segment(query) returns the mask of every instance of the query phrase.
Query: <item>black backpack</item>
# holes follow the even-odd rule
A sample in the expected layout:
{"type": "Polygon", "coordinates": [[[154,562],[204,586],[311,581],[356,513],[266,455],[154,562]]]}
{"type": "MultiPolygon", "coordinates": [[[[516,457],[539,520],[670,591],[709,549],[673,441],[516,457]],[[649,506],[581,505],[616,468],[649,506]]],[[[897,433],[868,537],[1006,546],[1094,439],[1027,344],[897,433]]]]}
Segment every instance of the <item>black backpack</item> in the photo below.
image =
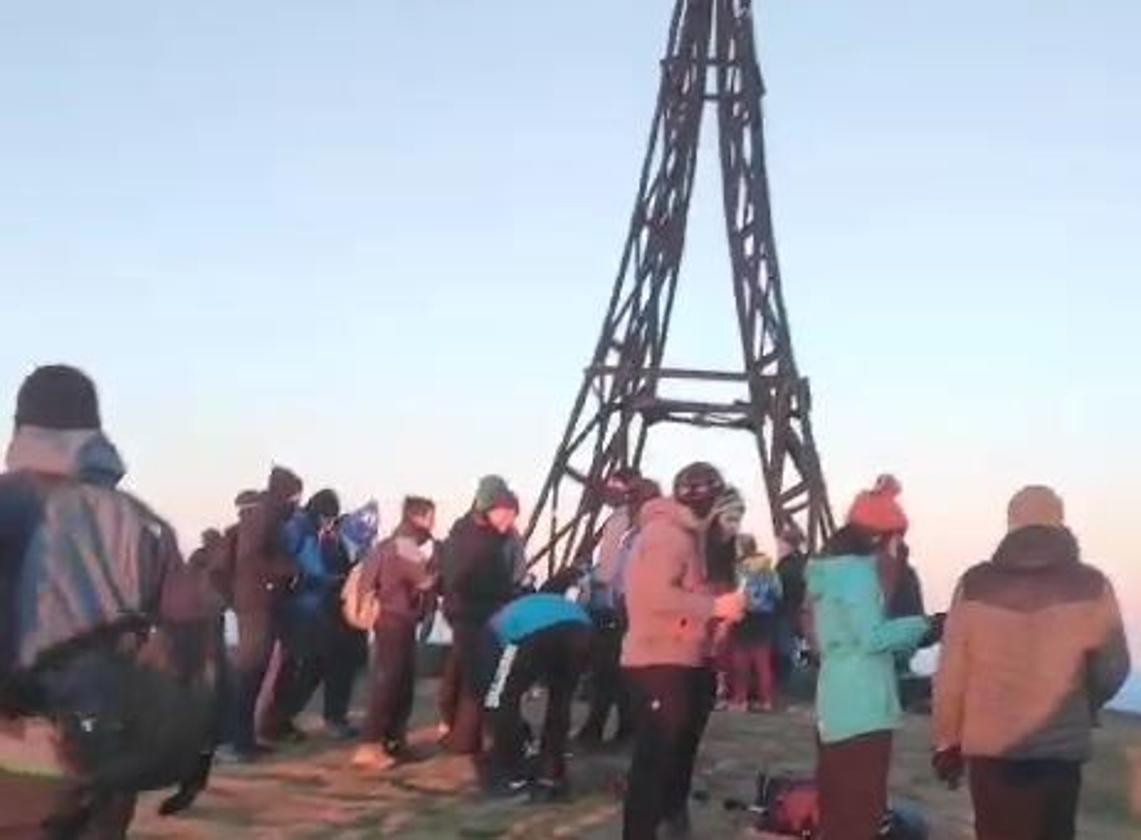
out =
{"type": "Polygon", "coordinates": [[[210,628],[196,625],[172,627],[135,625],[106,630],[69,644],[46,657],[31,674],[36,715],[52,720],[57,730],[62,755],[77,781],[76,820],[88,806],[110,796],[189,785],[201,790],[215,742],[218,701],[218,646],[212,643],[210,628]]]}

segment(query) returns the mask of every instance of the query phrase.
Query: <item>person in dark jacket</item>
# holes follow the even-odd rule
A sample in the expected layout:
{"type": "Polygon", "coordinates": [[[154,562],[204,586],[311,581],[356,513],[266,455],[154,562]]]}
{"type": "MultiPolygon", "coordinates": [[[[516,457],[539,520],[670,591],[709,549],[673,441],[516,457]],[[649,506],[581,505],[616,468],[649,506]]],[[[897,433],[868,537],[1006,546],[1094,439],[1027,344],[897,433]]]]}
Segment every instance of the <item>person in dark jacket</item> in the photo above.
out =
{"type": "Polygon", "coordinates": [[[406,754],[407,727],[413,704],[416,673],[416,629],[435,597],[436,575],[422,549],[431,542],[435,523],[436,504],[427,498],[413,496],[404,499],[401,523],[389,538],[381,542],[364,562],[359,583],[363,590],[376,592],[380,606],[380,614],[375,627],[375,657],[364,741],[353,756],[352,765],[358,769],[379,773],[406,754]]]}
{"type": "Polygon", "coordinates": [[[804,550],[805,538],[799,526],[790,522],[781,532],[778,542],[778,557],[776,571],[780,579],[782,596],[777,619],[777,632],[775,642],[775,674],[778,686],[783,690],[787,687],[803,637],[801,617],[804,609],[806,592],[805,573],[808,557],[804,550]]]}
{"type": "Polygon", "coordinates": [[[233,738],[234,757],[243,762],[256,759],[265,749],[256,741],[255,716],[258,696],[267,672],[274,646],[281,636],[280,610],[298,571],[296,563],[285,547],[283,530],[293,513],[302,490],[301,479],[284,467],[274,467],[270,474],[266,491],[259,496],[256,504],[241,510],[236,537],[234,569],[234,604],[238,628],[238,645],[235,669],[235,692],[233,738]]]}
{"type": "Polygon", "coordinates": [[[459,661],[460,690],[454,724],[444,741],[449,750],[461,754],[479,754],[482,743],[483,719],[476,684],[475,663],[477,659],[480,635],[489,618],[515,595],[516,587],[511,536],[518,513],[518,500],[502,478],[491,476],[481,480],[472,510],[458,520],[441,547],[441,566],[444,612],[453,632],[453,649],[459,661]]]}
{"type": "MultiPolygon", "coordinates": [[[[26,838],[96,838],[106,840],[124,837],[135,808],[135,790],[102,787],[81,763],[93,732],[122,746],[122,732],[107,727],[99,713],[87,716],[81,732],[70,726],[76,689],[100,701],[108,699],[101,684],[67,682],[78,673],[73,666],[119,662],[138,648],[135,632],[142,628],[204,627],[209,618],[204,592],[182,560],[173,529],[138,500],[116,488],[126,471],[117,451],[102,431],[95,385],[85,374],[69,366],[48,366],[34,371],[19,388],[13,436],[7,452],[7,472],[0,476],[0,836],[26,838]]],[[[185,639],[201,646],[204,636],[185,639]]]]}
{"type": "Polygon", "coordinates": [[[979,840],[1067,840],[1076,836],[1075,818],[1080,795],[1082,766],[1092,755],[1092,731],[1099,709],[1120,690],[1130,671],[1130,658],[1120,610],[1111,583],[1100,571],[1082,562],[1077,540],[1065,524],[1063,500],[1050,487],[1028,486],[1017,493],[1008,505],[1008,531],[991,560],[969,569],[959,582],[945,628],[934,692],[935,772],[954,787],[967,769],[979,840]]]}
{"type": "Polygon", "coordinates": [[[547,801],[564,797],[567,791],[565,754],[571,720],[571,708],[575,689],[589,659],[592,623],[585,610],[561,594],[546,591],[521,596],[505,605],[491,617],[483,633],[477,666],[479,694],[490,719],[494,746],[484,770],[484,784],[491,794],[517,794],[530,787],[533,799],[547,801]],[[520,708],[523,695],[537,683],[547,688],[547,702],[539,749],[538,772],[534,779],[524,766],[525,727],[520,708]]]}
{"type": "Polygon", "coordinates": [[[346,671],[337,660],[335,647],[336,633],[341,623],[340,592],[346,573],[347,562],[335,527],[340,514],[340,502],[336,492],[326,488],[315,493],[301,510],[297,511],[286,525],[283,534],[286,549],[297,563],[298,575],[282,606],[283,644],[262,729],[264,737],[272,741],[302,740],[305,736],[295,725],[294,719],[306,706],[319,686],[324,685],[325,724],[327,732],[337,740],[347,740],[357,734],[346,721],[352,677],[346,678],[346,671]]]}

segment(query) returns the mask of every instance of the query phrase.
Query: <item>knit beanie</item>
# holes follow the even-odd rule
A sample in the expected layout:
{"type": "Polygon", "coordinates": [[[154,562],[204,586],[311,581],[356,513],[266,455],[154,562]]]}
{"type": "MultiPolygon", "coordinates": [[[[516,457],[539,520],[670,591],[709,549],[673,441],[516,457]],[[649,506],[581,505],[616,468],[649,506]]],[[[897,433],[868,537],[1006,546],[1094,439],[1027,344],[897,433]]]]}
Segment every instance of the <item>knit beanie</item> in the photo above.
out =
{"type": "Polygon", "coordinates": [[[308,501],[305,506],[306,510],[311,516],[332,519],[336,519],[340,514],[340,502],[336,493],[332,489],[326,488],[315,493],[308,501]]]}
{"type": "Polygon", "coordinates": [[[1013,532],[1030,526],[1063,527],[1065,522],[1063,501],[1053,489],[1042,485],[1032,485],[1023,488],[1012,497],[1008,505],[1008,531],[1013,532]]]}
{"type": "Polygon", "coordinates": [[[518,501],[510,489],[505,479],[500,476],[492,474],[480,479],[474,498],[473,507],[478,513],[484,514],[497,507],[511,506],[510,501],[514,500],[513,504],[516,510],[518,509],[518,501]]]}
{"type": "Polygon", "coordinates": [[[909,525],[907,517],[897,500],[901,490],[898,480],[890,474],[885,474],[878,477],[873,488],[858,494],[849,511],[847,522],[878,534],[905,534],[909,525]]]}
{"type": "Polygon", "coordinates": [[[16,426],[33,426],[56,430],[98,430],[101,426],[96,389],[91,379],[76,368],[64,365],[52,365],[38,368],[24,380],[18,392],[15,419],[16,426]]]}

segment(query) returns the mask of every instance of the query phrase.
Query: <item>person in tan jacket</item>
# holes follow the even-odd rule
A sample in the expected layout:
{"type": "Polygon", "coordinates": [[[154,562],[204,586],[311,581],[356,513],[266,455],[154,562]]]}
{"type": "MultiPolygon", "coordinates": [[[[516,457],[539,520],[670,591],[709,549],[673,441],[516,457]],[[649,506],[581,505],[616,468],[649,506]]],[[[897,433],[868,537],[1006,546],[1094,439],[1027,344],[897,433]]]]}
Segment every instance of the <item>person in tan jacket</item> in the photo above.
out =
{"type": "Polygon", "coordinates": [[[935,770],[946,783],[957,786],[964,769],[968,769],[978,837],[984,840],[1058,840],[1075,837],[1075,817],[1081,782],[1081,766],[1091,755],[1091,732],[1099,709],[1118,692],[1129,672],[1130,661],[1119,608],[1110,582],[1096,569],[1081,562],[1078,541],[1065,526],[1063,502],[1050,488],[1032,485],[1015,494],[1008,508],[1009,532],[990,561],[975,566],[961,578],[946,623],[934,693],[935,770]]]}
{"type": "Polygon", "coordinates": [[[641,528],[624,571],[628,628],[622,651],[622,665],[632,690],[637,728],[624,808],[624,840],[653,840],[663,822],[672,836],[687,836],[689,829],[687,806],[695,757],[715,699],[715,679],[711,664],[714,629],[718,621],[737,622],[744,616],[744,597],[736,591],[715,597],[706,572],[703,544],[714,503],[725,486],[719,472],[709,464],[697,463],[684,468],[675,479],[673,497],[649,500],[639,514],[641,528]]]}

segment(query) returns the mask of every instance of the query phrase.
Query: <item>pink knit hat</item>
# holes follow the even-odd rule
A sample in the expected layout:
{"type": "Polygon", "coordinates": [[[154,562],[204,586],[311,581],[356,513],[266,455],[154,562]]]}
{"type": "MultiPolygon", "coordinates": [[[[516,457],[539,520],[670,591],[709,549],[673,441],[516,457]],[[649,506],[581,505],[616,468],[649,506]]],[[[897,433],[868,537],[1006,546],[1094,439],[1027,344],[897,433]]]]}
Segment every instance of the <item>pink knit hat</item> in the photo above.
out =
{"type": "Polygon", "coordinates": [[[906,515],[897,500],[901,490],[901,485],[895,477],[889,474],[884,474],[878,477],[873,488],[858,494],[849,511],[847,520],[848,524],[856,525],[879,534],[901,534],[906,533],[909,523],[906,515]]]}

